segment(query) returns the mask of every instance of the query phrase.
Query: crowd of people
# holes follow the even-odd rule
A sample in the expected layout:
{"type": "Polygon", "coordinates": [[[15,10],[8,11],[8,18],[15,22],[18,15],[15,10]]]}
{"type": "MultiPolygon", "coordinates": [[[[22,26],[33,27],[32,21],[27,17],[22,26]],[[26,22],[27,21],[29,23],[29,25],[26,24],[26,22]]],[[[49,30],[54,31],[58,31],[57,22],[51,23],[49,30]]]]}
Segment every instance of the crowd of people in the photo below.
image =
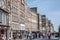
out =
{"type": "MultiPolygon", "coordinates": [[[[27,38],[25,39],[29,39],[32,40],[30,39],[42,38],[42,39],[46,38],[50,39],[51,35],[52,34],[48,34],[36,33],[32,32],[34,33],[30,33],[22,34],[18,35],[20,39],[27,38]]],[[[14,36],[13,34],[14,39],[18,36],[14,36]]]]}
{"type": "Polygon", "coordinates": [[[6,35],[5,34],[1,34],[0,32],[0,40],[6,40],[6,35]]]}
{"type": "MultiPolygon", "coordinates": [[[[31,40],[32,39],[41,38],[45,39],[43,38],[49,38],[50,40],[51,34],[47,34],[37,33],[32,32],[34,33],[28,33],[16,35],[17,34],[13,34],[13,39],[17,39],[15,38],[19,37],[19,39],[26,38],[26,39],[30,39],[31,40]]],[[[6,37],[4,35],[0,35],[0,38],[1,40],[4,39],[6,37]],[[2,39],[1,39],[1,38],[2,38],[2,39]]]]}
{"type": "Polygon", "coordinates": [[[31,38],[29,39],[33,38],[32,39],[38,38],[42,38],[42,39],[46,38],[50,39],[51,38],[51,34],[47,34],[35,33],[30,33],[26,35],[27,39],[31,38]]]}

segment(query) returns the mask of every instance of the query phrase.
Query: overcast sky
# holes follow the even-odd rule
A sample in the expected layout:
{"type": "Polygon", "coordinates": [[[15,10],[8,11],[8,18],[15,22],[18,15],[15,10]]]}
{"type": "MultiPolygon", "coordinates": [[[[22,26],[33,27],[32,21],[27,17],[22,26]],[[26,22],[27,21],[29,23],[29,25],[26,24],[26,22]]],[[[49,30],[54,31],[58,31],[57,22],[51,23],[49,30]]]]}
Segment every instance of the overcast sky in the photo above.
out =
{"type": "Polygon", "coordinates": [[[27,3],[29,7],[38,7],[38,13],[43,14],[45,14],[46,15],[48,19],[50,19],[54,26],[56,32],[57,30],[58,32],[58,27],[60,24],[60,0],[27,0],[27,3]]]}

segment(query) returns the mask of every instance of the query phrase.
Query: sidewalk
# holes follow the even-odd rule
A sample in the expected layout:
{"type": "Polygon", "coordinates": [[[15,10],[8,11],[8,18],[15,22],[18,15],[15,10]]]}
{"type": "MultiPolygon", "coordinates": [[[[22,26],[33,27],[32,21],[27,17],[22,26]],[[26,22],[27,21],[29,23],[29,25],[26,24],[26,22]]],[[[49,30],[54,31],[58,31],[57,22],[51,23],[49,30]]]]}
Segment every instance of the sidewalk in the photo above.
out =
{"type": "Polygon", "coordinates": [[[26,40],[24,39],[15,39],[18,40],[26,40]]]}

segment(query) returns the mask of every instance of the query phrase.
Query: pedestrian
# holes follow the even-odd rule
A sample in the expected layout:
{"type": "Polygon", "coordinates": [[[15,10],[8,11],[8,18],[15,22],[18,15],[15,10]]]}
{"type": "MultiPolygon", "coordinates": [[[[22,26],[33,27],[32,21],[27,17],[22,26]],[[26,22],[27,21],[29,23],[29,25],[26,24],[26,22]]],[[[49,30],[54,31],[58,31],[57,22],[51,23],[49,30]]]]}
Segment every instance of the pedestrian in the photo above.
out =
{"type": "Polygon", "coordinates": [[[32,33],[29,33],[29,39],[32,40],[32,33]]]}
{"type": "Polygon", "coordinates": [[[50,40],[50,35],[48,37],[50,40]]]}
{"type": "Polygon", "coordinates": [[[15,40],[16,39],[16,35],[13,34],[13,39],[15,40]]]}
{"type": "Polygon", "coordinates": [[[43,40],[45,38],[45,34],[43,34],[43,40]]]}
{"type": "Polygon", "coordinates": [[[39,33],[37,33],[37,38],[39,38],[39,33]]]}
{"type": "Polygon", "coordinates": [[[49,40],[51,36],[49,32],[48,37],[49,40]]]}
{"type": "Polygon", "coordinates": [[[27,33],[26,36],[28,40],[29,35],[27,33]]]}
{"type": "Polygon", "coordinates": [[[0,32],[0,40],[4,40],[2,38],[2,34],[0,32]]]}
{"type": "Polygon", "coordinates": [[[2,39],[6,40],[6,35],[4,33],[2,36],[2,39]]]}

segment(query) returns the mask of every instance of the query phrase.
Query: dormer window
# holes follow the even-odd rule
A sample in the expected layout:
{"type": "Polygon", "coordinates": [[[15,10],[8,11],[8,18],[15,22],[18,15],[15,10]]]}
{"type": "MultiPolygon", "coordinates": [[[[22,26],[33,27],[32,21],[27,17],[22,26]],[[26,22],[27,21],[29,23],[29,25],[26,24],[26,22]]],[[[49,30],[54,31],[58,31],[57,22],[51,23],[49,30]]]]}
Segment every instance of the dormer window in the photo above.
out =
{"type": "Polygon", "coordinates": [[[24,6],[24,0],[21,0],[21,2],[24,6]]]}

